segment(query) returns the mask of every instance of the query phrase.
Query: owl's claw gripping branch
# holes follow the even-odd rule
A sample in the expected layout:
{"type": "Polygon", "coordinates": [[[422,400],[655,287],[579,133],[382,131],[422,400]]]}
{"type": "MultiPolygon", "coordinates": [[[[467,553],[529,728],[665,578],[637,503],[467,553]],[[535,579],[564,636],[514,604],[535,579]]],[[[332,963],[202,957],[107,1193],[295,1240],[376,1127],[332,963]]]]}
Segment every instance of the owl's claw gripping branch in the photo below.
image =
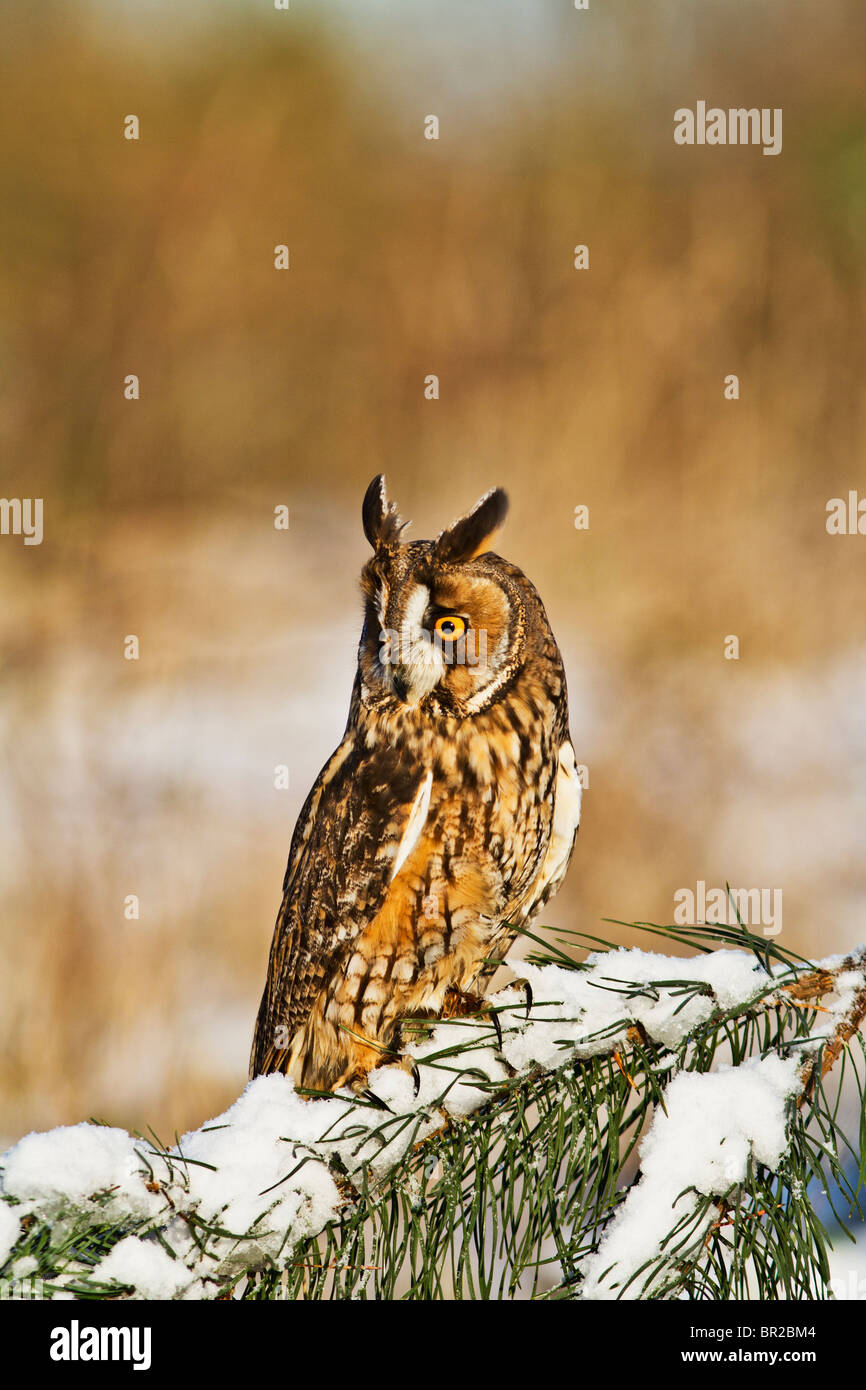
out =
{"type": "Polygon", "coordinates": [[[469,993],[452,986],[447,991],[441,1017],[445,1020],[474,1017],[491,1023],[497,1036],[499,1047],[503,1046],[503,1034],[497,1010],[484,997],[469,993]]]}
{"type": "Polygon", "coordinates": [[[489,1007],[485,999],[481,996],[465,992],[455,986],[451,986],[447,989],[441,1015],[444,1020],[459,1018],[477,1016],[489,1007]]]}
{"type": "Polygon", "coordinates": [[[376,1108],[392,1114],[394,1113],[384,1099],[371,1090],[368,1086],[358,1092],[359,1096],[370,1103],[376,1108]]]}
{"type": "Polygon", "coordinates": [[[520,978],[510,982],[510,987],[521,990],[525,996],[525,1021],[528,1022],[534,999],[532,987],[528,979],[524,978],[520,978]]]}

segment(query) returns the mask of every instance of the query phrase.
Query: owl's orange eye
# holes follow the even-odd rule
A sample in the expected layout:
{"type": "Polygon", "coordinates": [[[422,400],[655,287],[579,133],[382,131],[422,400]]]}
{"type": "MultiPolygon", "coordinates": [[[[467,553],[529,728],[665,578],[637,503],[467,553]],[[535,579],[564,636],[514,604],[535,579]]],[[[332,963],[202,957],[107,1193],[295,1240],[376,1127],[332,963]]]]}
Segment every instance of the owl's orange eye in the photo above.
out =
{"type": "Polygon", "coordinates": [[[436,619],[434,626],[434,631],[442,640],[450,642],[455,641],[465,634],[467,627],[466,621],[460,615],[452,614],[446,614],[436,619]]]}

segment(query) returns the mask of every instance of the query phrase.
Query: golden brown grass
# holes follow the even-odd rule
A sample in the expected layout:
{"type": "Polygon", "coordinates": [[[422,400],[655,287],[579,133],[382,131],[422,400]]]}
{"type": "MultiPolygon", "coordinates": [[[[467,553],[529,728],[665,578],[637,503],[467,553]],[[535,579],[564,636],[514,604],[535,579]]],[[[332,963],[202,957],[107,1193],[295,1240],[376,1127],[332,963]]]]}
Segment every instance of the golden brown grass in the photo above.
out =
{"type": "Polygon", "coordinates": [[[809,954],[854,944],[862,895],[863,649],[863,538],[826,536],[824,504],[864,480],[866,113],[857,76],[865,25],[852,6],[804,7],[814,43],[759,5],[761,32],[699,28],[687,77],[645,46],[645,29],[622,24],[622,74],[612,83],[530,82],[492,124],[423,142],[420,119],[352,58],[336,27],[300,28],[284,42],[214,33],[178,62],[113,45],[61,9],[36,28],[12,5],[0,21],[7,66],[0,194],[3,495],[45,497],[46,541],[40,549],[0,540],[4,858],[0,1135],[97,1114],[169,1133],[201,1123],[240,1088],[294,812],[342,728],[351,680],[362,487],[381,468],[418,534],[430,534],[495,482],[509,487],[513,513],[500,547],[537,581],[567,656],[575,745],[591,776],[577,858],[550,920],[592,931],[600,916],[671,918],[673,889],[702,879],[783,887],[787,941],[809,954]],[[718,100],[786,108],[784,152],[677,150],[669,137],[674,106],[718,93],[718,100]],[[291,532],[275,534],[269,516],[280,501],[292,508],[291,532]],[[144,139],[123,142],[120,122],[140,110],[144,139]],[[291,792],[272,790],[274,763],[290,764],[291,792]],[[122,638],[140,634],[142,661],[122,661],[122,638]],[[725,633],[741,636],[740,663],[721,659],[725,633]],[[572,270],[574,243],[590,244],[591,270],[572,270]],[[289,243],[293,269],[274,272],[273,246],[289,243]],[[725,373],[740,374],[741,401],[722,399],[725,373]],[[123,401],[126,373],[141,375],[142,400],[123,401]],[[124,921],[123,898],[140,893],[141,921],[124,921]],[[590,532],[573,530],[575,504],[590,505],[590,532]],[[424,401],[423,378],[438,373],[442,399],[424,401]]]}

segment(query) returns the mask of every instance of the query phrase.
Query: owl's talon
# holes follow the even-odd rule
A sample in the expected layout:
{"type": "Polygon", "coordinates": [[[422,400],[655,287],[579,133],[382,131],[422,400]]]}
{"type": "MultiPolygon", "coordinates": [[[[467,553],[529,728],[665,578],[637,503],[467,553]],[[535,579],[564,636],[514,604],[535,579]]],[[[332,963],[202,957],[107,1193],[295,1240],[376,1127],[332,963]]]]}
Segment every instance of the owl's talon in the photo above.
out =
{"type": "Polygon", "coordinates": [[[394,1113],[385,1101],[368,1087],[366,1087],[358,1094],[363,1098],[377,1108],[386,1111],[391,1114],[394,1113]]]}
{"type": "Polygon", "coordinates": [[[480,996],[462,991],[455,987],[450,987],[446,994],[442,1015],[443,1019],[451,1019],[463,1017],[473,1017],[490,1022],[496,1033],[500,1051],[503,1045],[503,1035],[498,1013],[491,1005],[489,1001],[480,996]]]}
{"type": "Polygon", "coordinates": [[[532,987],[527,978],[521,978],[512,982],[511,987],[523,990],[525,997],[525,1021],[528,1022],[531,1009],[533,1004],[534,998],[532,987]]]}
{"type": "Polygon", "coordinates": [[[421,1082],[421,1075],[417,1064],[413,1063],[411,1067],[411,1072],[413,1083],[413,1098],[417,1098],[420,1092],[421,1082]]]}

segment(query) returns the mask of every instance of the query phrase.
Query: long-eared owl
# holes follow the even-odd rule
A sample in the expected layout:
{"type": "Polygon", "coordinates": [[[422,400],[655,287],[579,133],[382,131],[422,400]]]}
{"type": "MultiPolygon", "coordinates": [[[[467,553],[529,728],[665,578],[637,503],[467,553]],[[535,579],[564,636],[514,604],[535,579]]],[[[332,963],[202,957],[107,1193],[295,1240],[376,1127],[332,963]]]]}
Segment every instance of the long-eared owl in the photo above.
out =
{"type": "Polygon", "coordinates": [[[401,1019],[440,1016],[454,1000],[480,993],[517,936],[560,885],[570,860],[579,821],[581,789],[569,734],[566,683],[562,659],[537,590],[519,569],[486,547],[508,511],[505,491],[493,489],[434,541],[403,542],[403,525],[378,476],[367,489],[362,508],[363,530],[374,552],[361,574],[365,614],[346,732],[306,799],[294,832],[252,1049],[251,1075],[280,1070],[308,1089],[329,1090],[341,1085],[362,1086],[369,1070],[399,1049],[401,1019]]]}

